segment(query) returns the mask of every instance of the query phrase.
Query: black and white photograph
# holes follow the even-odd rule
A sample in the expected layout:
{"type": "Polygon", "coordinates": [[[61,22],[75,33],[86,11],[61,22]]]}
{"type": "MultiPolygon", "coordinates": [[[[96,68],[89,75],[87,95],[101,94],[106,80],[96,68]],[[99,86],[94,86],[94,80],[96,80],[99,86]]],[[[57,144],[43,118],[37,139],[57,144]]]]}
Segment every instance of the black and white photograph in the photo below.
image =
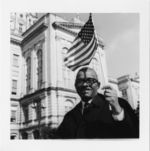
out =
{"type": "Polygon", "coordinates": [[[37,13],[17,13],[13,12],[10,16],[11,30],[10,40],[12,64],[11,91],[11,124],[11,139],[51,139],[56,138],[63,139],[114,138],[139,138],[139,111],[140,110],[139,89],[139,14],[135,13],[87,13],[83,14],[73,13],[60,14],[48,13],[43,14],[37,13]],[[106,45],[101,35],[101,30],[105,37],[109,36],[108,40],[106,45]],[[108,58],[106,56],[108,52],[108,58]]]}
{"type": "MultiPolygon", "coordinates": [[[[149,56],[148,45],[149,41],[148,30],[148,8],[146,4],[146,0],[142,3],[140,0],[136,3],[110,3],[109,8],[106,3],[95,2],[92,6],[92,1],[87,3],[73,2],[73,0],[71,5],[53,2],[48,4],[40,2],[43,6],[38,4],[35,10],[35,3],[31,5],[31,9],[26,9],[28,2],[18,8],[18,4],[13,3],[17,9],[11,9],[11,5],[7,7],[3,7],[2,26],[2,33],[3,37],[1,61],[2,73],[1,83],[3,104],[1,106],[1,119],[6,121],[1,126],[1,144],[2,150],[51,150],[79,150],[100,150],[109,151],[107,150],[123,151],[133,149],[140,151],[144,144],[148,150],[149,130],[149,56]]],[[[5,1],[3,6],[6,6],[5,1]]]]}

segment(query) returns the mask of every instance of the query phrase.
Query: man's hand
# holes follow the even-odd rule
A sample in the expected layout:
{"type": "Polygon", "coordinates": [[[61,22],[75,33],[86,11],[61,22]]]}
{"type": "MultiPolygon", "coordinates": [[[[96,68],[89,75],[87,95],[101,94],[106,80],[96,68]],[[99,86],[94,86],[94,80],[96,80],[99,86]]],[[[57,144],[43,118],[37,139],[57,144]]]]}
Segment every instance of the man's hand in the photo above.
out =
{"type": "Polygon", "coordinates": [[[102,90],[106,90],[104,91],[104,95],[107,102],[108,101],[112,108],[112,111],[114,115],[120,114],[122,110],[121,106],[119,104],[118,99],[117,92],[113,87],[109,85],[106,85],[102,87],[102,90]]]}

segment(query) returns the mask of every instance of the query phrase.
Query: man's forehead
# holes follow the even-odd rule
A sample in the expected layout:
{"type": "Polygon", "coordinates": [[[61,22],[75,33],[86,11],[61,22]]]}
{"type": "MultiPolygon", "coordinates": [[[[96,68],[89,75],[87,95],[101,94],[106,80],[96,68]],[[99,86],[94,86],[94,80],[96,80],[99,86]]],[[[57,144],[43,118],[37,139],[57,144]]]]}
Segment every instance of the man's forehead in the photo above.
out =
{"type": "Polygon", "coordinates": [[[98,79],[97,76],[96,72],[95,71],[91,69],[88,69],[84,71],[79,71],[78,75],[77,73],[77,78],[91,78],[98,79]]]}

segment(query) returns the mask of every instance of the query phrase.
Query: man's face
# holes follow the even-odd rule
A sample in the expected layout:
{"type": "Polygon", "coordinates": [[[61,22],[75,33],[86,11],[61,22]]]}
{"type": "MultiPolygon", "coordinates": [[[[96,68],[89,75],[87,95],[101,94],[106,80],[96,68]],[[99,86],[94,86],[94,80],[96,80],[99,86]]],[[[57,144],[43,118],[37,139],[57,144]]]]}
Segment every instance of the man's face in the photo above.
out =
{"type": "Polygon", "coordinates": [[[80,71],[77,75],[75,86],[78,93],[82,100],[86,102],[87,101],[88,101],[94,97],[97,93],[98,87],[99,89],[99,84],[98,82],[96,73],[92,70],[90,69],[85,70],[87,71],[80,71]]]}

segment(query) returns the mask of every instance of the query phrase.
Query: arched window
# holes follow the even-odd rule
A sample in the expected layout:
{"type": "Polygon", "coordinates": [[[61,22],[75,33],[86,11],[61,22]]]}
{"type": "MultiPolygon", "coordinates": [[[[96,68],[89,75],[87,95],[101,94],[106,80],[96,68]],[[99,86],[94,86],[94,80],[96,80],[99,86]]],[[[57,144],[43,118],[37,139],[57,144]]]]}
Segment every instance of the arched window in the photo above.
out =
{"type": "Polygon", "coordinates": [[[38,65],[37,69],[38,79],[38,89],[42,88],[42,74],[43,70],[42,65],[43,64],[42,57],[42,51],[40,48],[37,52],[37,57],[38,65]]]}
{"type": "Polygon", "coordinates": [[[16,123],[16,113],[17,111],[16,110],[12,110],[11,113],[11,123],[16,123]]]}
{"type": "Polygon", "coordinates": [[[27,85],[26,90],[27,88],[27,93],[29,93],[31,88],[31,58],[29,56],[26,61],[27,65],[27,80],[26,78],[27,85]]]}
{"type": "Polygon", "coordinates": [[[40,139],[40,135],[39,130],[37,130],[33,131],[34,140],[35,139],[40,139]]]}
{"type": "Polygon", "coordinates": [[[72,100],[68,99],[65,101],[65,113],[66,113],[71,110],[74,106],[74,104],[72,100]]]}
{"type": "Polygon", "coordinates": [[[28,122],[29,118],[29,110],[28,105],[21,106],[23,107],[24,118],[24,122],[28,122]]]}
{"type": "Polygon", "coordinates": [[[18,134],[15,133],[11,134],[10,139],[16,139],[17,135],[18,134]]]}
{"type": "Polygon", "coordinates": [[[31,107],[35,109],[35,113],[36,117],[35,118],[39,120],[41,119],[42,111],[42,105],[40,100],[38,100],[33,103],[33,107],[31,107]]]}

